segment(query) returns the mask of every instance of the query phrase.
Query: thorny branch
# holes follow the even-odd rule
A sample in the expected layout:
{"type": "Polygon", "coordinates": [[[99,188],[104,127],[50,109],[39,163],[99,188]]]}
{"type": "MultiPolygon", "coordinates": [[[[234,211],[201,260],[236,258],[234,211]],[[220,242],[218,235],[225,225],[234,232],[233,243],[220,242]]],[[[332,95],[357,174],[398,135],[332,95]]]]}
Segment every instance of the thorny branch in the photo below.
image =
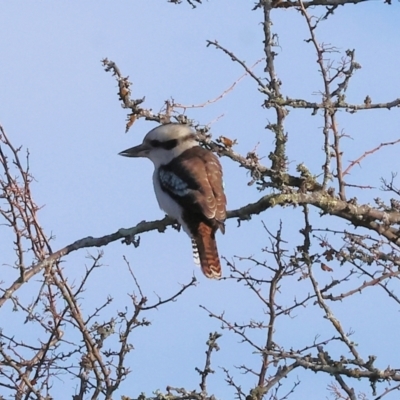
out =
{"type": "Polygon", "coordinates": [[[213,351],[219,351],[219,347],[217,341],[222,335],[216,332],[210,333],[209,338],[206,344],[207,344],[208,348],[206,352],[206,359],[203,371],[196,367],[196,371],[200,374],[201,378],[200,386],[202,393],[207,394],[207,379],[208,375],[215,372],[211,368],[211,356],[213,351]]]}
{"type": "MultiPolygon", "coordinates": [[[[3,170],[0,176],[1,196],[0,213],[14,234],[15,251],[17,258],[15,266],[2,266],[19,272],[17,278],[8,285],[13,274],[4,274],[0,287],[0,305],[10,302],[14,311],[18,311],[27,317],[24,322],[34,326],[38,338],[34,340],[27,329],[17,332],[12,331],[13,324],[5,324],[0,331],[0,352],[1,358],[0,387],[6,388],[12,393],[18,393],[17,399],[31,399],[48,400],[55,378],[67,374],[77,378],[78,386],[75,399],[84,399],[90,391],[93,400],[101,397],[109,400],[131,371],[126,366],[126,357],[133,347],[130,340],[132,330],[138,327],[151,325],[141,314],[174,301],[197,282],[194,278],[175,293],[150,303],[141,290],[137,280],[131,270],[131,275],[139,290],[139,296],[131,295],[131,308],[127,307],[107,321],[98,322],[104,310],[108,309],[113,300],[110,296],[90,314],[82,308],[81,301],[94,273],[101,265],[102,252],[91,258],[93,264],[86,269],[80,281],[70,282],[60,262],[62,256],[80,248],[84,248],[94,238],[86,238],[56,252],[52,250],[37,215],[39,208],[33,201],[30,184],[33,179],[29,170],[29,157],[24,164],[20,159],[21,148],[14,148],[1,126],[0,129],[0,162],[3,170]],[[26,305],[17,294],[18,289],[27,284],[33,289],[37,286],[37,291],[30,304],[26,305]],[[106,349],[103,342],[115,334],[119,329],[119,340],[106,349]],[[80,335],[80,340],[70,340],[71,331],[80,335]],[[34,276],[39,285],[31,281],[34,276]]],[[[124,234],[118,233],[101,239],[96,244],[105,244],[113,238],[123,238],[124,234]]],[[[158,226],[156,221],[151,226],[158,226]]]]}
{"type": "MultiPolygon", "coordinates": [[[[304,237],[303,245],[297,247],[293,255],[284,249],[281,227],[275,235],[271,234],[271,247],[263,250],[274,256],[276,267],[266,262],[260,262],[252,258],[249,259],[257,269],[261,268],[265,271],[261,275],[255,270],[241,271],[231,262],[227,262],[231,269],[231,276],[226,278],[245,282],[254,295],[268,307],[266,314],[269,318],[265,323],[252,320],[247,324],[230,322],[226,313],[217,314],[203,307],[211,317],[222,323],[222,329],[226,329],[238,335],[242,341],[250,346],[254,354],[259,354],[268,372],[268,377],[263,372],[259,373],[244,366],[239,367],[244,371],[253,373],[260,378],[256,387],[250,391],[250,396],[255,399],[260,399],[294,370],[300,368],[317,372],[324,372],[335,377],[340,386],[352,400],[357,398],[354,390],[344,378],[368,379],[375,394],[377,384],[380,380],[400,382],[400,370],[393,368],[379,369],[374,364],[377,357],[370,355],[367,361],[363,360],[353,340],[349,337],[353,332],[346,333],[341,323],[335,316],[327,302],[332,299],[327,293],[348,279],[344,277],[342,281],[335,280],[330,284],[320,288],[316,278],[315,260],[318,256],[310,253],[313,229],[310,223],[308,207],[304,206],[305,223],[301,232],[304,237]],[[322,309],[335,334],[332,338],[318,341],[301,349],[291,348],[286,350],[279,342],[277,322],[281,317],[293,314],[294,310],[311,305],[311,300],[322,309]],[[302,301],[295,299],[292,306],[284,306],[280,304],[281,290],[276,289],[282,287],[287,277],[300,275],[299,281],[310,281],[314,291],[314,295],[309,295],[302,301]],[[329,345],[334,342],[343,343],[347,350],[342,350],[342,355],[349,351],[353,358],[343,355],[338,360],[329,353],[329,345]],[[252,330],[264,329],[268,332],[266,344],[262,347],[254,340],[252,330]],[[270,279],[265,279],[266,271],[270,272],[270,279]],[[274,337],[271,341],[270,334],[274,337]]],[[[355,242],[362,244],[361,237],[346,234],[349,239],[348,252],[353,247],[355,242]]],[[[242,396],[240,388],[235,382],[233,377],[228,373],[230,384],[236,388],[238,397],[242,396]]],[[[377,244],[367,248],[375,254],[384,243],[377,244]]],[[[353,249],[351,253],[354,261],[362,259],[353,249]]],[[[350,258],[342,248],[339,256],[350,258]]],[[[400,260],[398,255],[394,261],[398,264],[400,260]]],[[[325,255],[330,260],[328,249],[325,255]]]]}
{"type": "MultiPolygon", "coordinates": [[[[337,129],[337,124],[335,115],[336,111],[332,104],[333,97],[338,96],[340,92],[346,90],[349,80],[351,76],[351,72],[347,72],[344,81],[339,84],[338,89],[331,91],[331,85],[335,78],[339,77],[341,73],[344,73],[344,66],[331,79],[330,74],[331,66],[327,65],[323,54],[332,50],[318,44],[315,33],[318,22],[313,24],[311,18],[308,14],[301,0],[299,0],[300,8],[302,13],[305,18],[311,37],[309,40],[313,45],[317,54],[317,62],[320,68],[320,72],[322,76],[324,88],[323,95],[324,129],[323,127],[324,141],[325,162],[323,167],[324,173],[323,188],[326,189],[329,181],[332,180],[331,166],[332,154],[331,149],[333,149],[336,162],[337,171],[336,176],[338,180],[339,194],[341,200],[346,200],[345,189],[342,173],[342,157],[340,149],[340,138],[337,129]],[[330,144],[330,135],[332,131],[334,139],[334,144],[330,144]]],[[[354,50],[351,54],[352,58],[354,55],[354,50]]],[[[353,65],[352,61],[351,66],[353,65]]]]}
{"type": "Polygon", "coordinates": [[[148,299],[141,294],[139,297],[131,294],[132,312],[128,307],[106,322],[98,323],[101,312],[112,303],[111,297],[101,306],[97,307],[93,313],[85,316],[79,300],[86,289],[86,284],[94,269],[99,267],[100,256],[93,258],[93,265],[87,271],[77,288],[70,284],[59,265],[54,266],[49,277],[49,288],[65,302],[66,306],[57,302],[51,308],[44,303],[44,318],[40,313],[25,309],[16,297],[11,298],[16,304],[17,309],[31,313],[30,322],[39,323],[48,339],[43,342],[43,346],[37,349],[6,335],[2,330],[0,334],[1,340],[0,353],[3,358],[1,376],[6,376],[8,371],[9,388],[17,388],[18,392],[26,394],[27,400],[33,392],[40,399],[46,399],[41,394],[43,389],[50,390],[52,378],[58,375],[67,373],[79,379],[80,385],[76,399],[84,399],[88,392],[92,392],[92,398],[97,398],[101,395],[109,400],[131,371],[126,366],[126,356],[134,348],[130,342],[130,335],[134,328],[150,325],[150,322],[140,316],[146,311],[157,308],[174,300],[195,283],[194,279],[184,286],[175,294],[164,300],[160,298],[152,304],[147,305],[148,299]],[[74,343],[68,340],[64,333],[74,329],[81,334],[81,341],[74,343]],[[107,340],[119,331],[119,340],[116,345],[107,340]],[[54,324],[47,323],[48,315],[54,320],[54,324]],[[33,354],[31,358],[26,357],[27,351],[33,354]],[[107,341],[109,347],[105,349],[104,342],[107,341]],[[115,364],[113,358],[117,360],[115,364]]]}
{"type": "MultiPolygon", "coordinates": [[[[392,226],[400,223],[400,212],[396,210],[389,212],[381,211],[368,205],[362,205],[350,204],[333,197],[324,191],[309,193],[273,194],[264,196],[256,202],[228,212],[227,219],[234,218],[241,220],[249,220],[252,215],[260,214],[271,207],[289,205],[296,206],[305,204],[312,205],[321,210],[322,215],[334,215],[349,221],[355,226],[361,226],[376,232],[395,244],[400,246],[400,240],[397,229],[392,226]]],[[[5,290],[0,298],[0,307],[25,283],[42,270],[51,267],[64,256],[80,249],[92,247],[102,247],[112,242],[126,238],[130,243],[132,238],[142,233],[154,230],[164,232],[167,227],[177,223],[173,219],[166,217],[161,220],[146,222],[144,221],[129,229],[121,229],[112,234],[97,238],[89,237],[83,238],[53,253],[44,260],[25,269],[24,274],[24,280],[18,279],[9,287],[5,290]]]]}
{"type": "MultiPolygon", "coordinates": [[[[201,306],[214,319],[249,347],[259,362],[256,367],[240,364],[239,371],[255,378],[253,387],[245,390],[228,369],[223,368],[227,384],[234,389],[239,400],[286,399],[298,388],[301,380],[295,379],[288,390],[284,384],[285,378],[300,370],[323,373],[336,379],[329,387],[336,399],[368,398],[357,394],[351,383],[353,379],[368,381],[376,400],[400,389],[400,373],[398,368],[378,368],[376,355],[364,356],[351,337],[355,332],[346,329],[334,312],[334,307],[358,293],[379,289],[398,306],[400,297],[394,288],[400,278],[400,210],[399,191],[394,182],[383,181],[384,189],[397,196],[387,204],[377,197],[372,204],[358,204],[357,199],[347,200],[346,189],[352,185],[344,180],[353,167],[384,147],[399,143],[400,139],[382,143],[343,167],[344,150],[342,140],[346,135],[338,130],[337,111],[344,110],[351,114],[360,111],[399,108],[400,98],[375,104],[368,94],[360,105],[347,103],[345,95],[354,74],[361,67],[356,60],[354,50],[347,50],[345,56],[336,63],[327,57],[336,48],[318,43],[316,32],[320,22],[331,16],[339,5],[360,3],[364,0],[269,1],[261,0],[253,8],[263,12],[265,76],[258,76],[254,71],[255,64],[250,67],[233,52],[214,40],[206,43],[221,51],[245,71],[243,75],[218,96],[199,105],[185,106],[169,99],[159,114],[144,106],[145,98],[132,99],[131,83],[114,62],[107,59],[102,60],[104,67],[116,77],[120,102],[129,112],[126,131],[140,118],[159,123],[175,122],[191,124],[196,130],[203,146],[236,163],[250,172],[252,182],[260,191],[272,189],[257,201],[228,212],[228,218],[244,221],[273,207],[300,207],[304,214],[304,223],[300,231],[303,240],[289,250],[283,236],[283,223],[275,235],[267,230],[271,244],[263,248],[268,261],[260,261],[255,257],[237,257],[243,263],[250,263],[252,267],[244,271],[225,258],[231,273],[222,280],[243,284],[263,307],[263,319],[258,321],[249,317],[249,321],[231,322],[228,317],[230,311],[218,313],[201,306]],[[276,120],[265,127],[274,134],[275,146],[269,156],[270,166],[262,165],[254,151],[242,156],[234,150],[236,140],[222,136],[212,141],[208,127],[199,126],[177,110],[213,104],[232,91],[238,82],[247,75],[251,77],[260,93],[265,96],[263,106],[274,111],[276,120]],[[303,16],[310,35],[308,41],[314,48],[322,80],[321,99],[316,102],[284,96],[275,63],[279,48],[277,34],[272,32],[272,13],[278,8],[294,8],[303,16]],[[295,173],[289,173],[286,150],[290,139],[284,124],[290,109],[310,109],[315,116],[321,109],[323,116],[321,143],[325,156],[321,179],[312,173],[304,163],[299,164],[295,173]],[[312,306],[317,307],[332,333],[324,338],[318,337],[304,346],[287,348],[280,343],[279,323],[284,317],[296,318],[295,313],[312,306]],[[312,209],[318,210],[321,216],[333,216],[355,227],[365,228],[372,235],[329,229],[314,229],[312,225],[312,209]],[[293,278],[297,279],[296,288],[307,284],[307,290],[295,296],[290,304],[282,296],[288,281],[293,291],[293,278]],[[309,14],[310,6],[324,6],[327,12],[318,19],[309,14]],[[392,381],[392,387],[387,387],[377,396],[377,384],[392,381]],[[342,246],[336,246],[329,236],[341,236],[342,246]],[[329,275],[332,280],[320,279],[320,273],[329,275]],[[253,333],[263,330],[263,340],[253,333]]],[[[61,263],[66,255],[83,248],[101,247],[118,240],[128,244],[139,245],[138,235],[153,230],[161,232],[177,222],[167,217],[157,221],[141,222],[135,226],[96,238],[83,238],[54,252],[38,220],[39,207],[33,201],[30,185],[33,179],[29,167],[29,152],[23,163],[20,148],[15,148],[0,126],[1,201],[0,214],[12,232],[18,276],[0,287],[0,307],[8,304],[26,315],[26,323],[34,323],[41,333],[40,341],[32,345],[4,330],[0,332],[0,387],[17,393],[17,399],[49,399],[54,378],[62,374],[73,376],[78,383],[74,399],[101,398],[111,399],[131,371],[126,366],[126,356],[133,348],[130,335],[134,329],[151,325],[142,314],[172,302],[197,283],[194,278],[174,293],[157,299],[150,304],[127,261],[127,266],[136,291],[129,296],[129,306],[106,320],[101,317],[113,300],[109,296],[91,311],[84,311],[81,300],[95,270],[101,266],[102,253],[91,257],[92,264],[78,282],[71,283],[61,263]],[[16,295],[19,289],[34,282],[34,277],[40,280],[38,290],[30,304],[26,304],[16,295]],[[66,334],[69,329],[79,333],[79,341],[71,341],[66,334]],[[119,336],[118,345],[109,345],[114,334],[119,336]]],[[[211,373],[211,356],[221,335],[213,332],[208,339],[204,369],[195,368],[200,375],[200,392],[168,386],[165,395],[158,390],[152,400],[210,399],[207,379],[211,373]]],[[[200,0],[186,0],[194,8],[200,0]]],[[[168,0],[178,5],[182,0],[168,0]]]]}

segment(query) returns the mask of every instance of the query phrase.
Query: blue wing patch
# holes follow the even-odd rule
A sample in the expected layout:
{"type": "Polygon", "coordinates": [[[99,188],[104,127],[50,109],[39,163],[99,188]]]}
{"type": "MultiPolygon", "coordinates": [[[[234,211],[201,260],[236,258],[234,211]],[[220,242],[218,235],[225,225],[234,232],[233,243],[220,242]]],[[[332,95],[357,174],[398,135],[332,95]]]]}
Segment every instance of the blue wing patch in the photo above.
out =
{"type": "Polygon", "coordinates": [[[162,189],[172,193],[177,196],[183,197],[187,195],[191,190],[188,186],[189,185],[178,176],[171,171],[167,170],[163,168],[159,168],[159,178],[162,189]]]}

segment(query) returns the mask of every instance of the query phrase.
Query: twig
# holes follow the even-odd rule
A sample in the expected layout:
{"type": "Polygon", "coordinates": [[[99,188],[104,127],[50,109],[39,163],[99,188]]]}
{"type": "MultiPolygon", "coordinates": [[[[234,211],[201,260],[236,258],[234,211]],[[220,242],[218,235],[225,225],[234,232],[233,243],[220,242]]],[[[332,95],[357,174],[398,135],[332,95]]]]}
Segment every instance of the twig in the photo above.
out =
{"type": "Polygon", "coordinates": [[[229,55],[232,60],[233,61],[239,63],[247,73],[244,75],[250,75],[257,83],[261,92],[268,92],[268,88],[265,85],[252,71],[252,70],[256,64],[261,60],[257,61],[257,63],[249,68],[244,61],[239,60],[236,55],[224,47],[222,46],[216,41],[207,40],[207,47],[212,46],[216,47],[216,48],[221,50],[228,55],[229,55]]]}
{"type": "Polygon", "coordinates": [[[347,175],[352,168],[357,164],[360,164],[361,161],[369,155],[374,153],[379,150],[383,147],[385,146],[394,145],[400,142],[400,139],[399,139],[395,141],[382,143],[376,147],[370,150],[364,152],[360,157],[355,160],[350,162],[349,166],[347,167],[343,173],[343,176],[347,175]]]}
{"type": "Polygon", "coordinates": [[[201,377],[201,381],[199,385],[203,394],[207,395],[207,386],[206,382],[207,380],[207,376],[211,373],[215,373],[211,368],[211,356],[213,351],[219,351],[219,346],[216,341],[222,336],[219,332],[209,333],[209,338],[206,343],[208,347],[206,354],[206,359],[204,368],[201,370],[196,367],[195,370],[199,373],[201,377]]]}
{"type": "MultiPolygon", "coordinates": [[[[191,105],[181,105],[183,104],[173,102],[172,105],[173,108],[182,108],[185,110],[191,108],[202,108],[208,105],[216,102],[220,100],[224,97],[235,88],[236,85],[250,73],[246,72],[238,78],[230,87],[223,91],[220,95],[215,98],[196,105],[195,104],[191,105]]],[[[254,69],[256,65],[258,65],[261,61],[265,60],[262,58],[254,63],[249,69],[250,71],[254,69]]]]}

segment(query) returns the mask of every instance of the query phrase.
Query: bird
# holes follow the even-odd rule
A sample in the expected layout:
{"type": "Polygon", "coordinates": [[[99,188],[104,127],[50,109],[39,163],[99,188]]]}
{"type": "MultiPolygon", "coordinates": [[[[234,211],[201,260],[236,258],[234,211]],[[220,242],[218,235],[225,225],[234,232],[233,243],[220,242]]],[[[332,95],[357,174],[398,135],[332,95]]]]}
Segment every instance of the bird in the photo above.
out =
{"type": "Polygon", "coordinates": [[[200,265],[202,271],[207,278],[220,279],[222,275],[221,265],[215,235],[218,230],[225,234],[226,206],[227,202],[224,190],[222,167],[216,155],[209,150],[200,146],[197,135],[188,124],[167,123],[150,130],[145,136],[142,143],[134,147],[128,148],[118,154],[127,157],[142,157],[150,159],[154,163],[153,183],[155,194],[160,208],[179,223],[192,240],[194,262],[200,265]]]}

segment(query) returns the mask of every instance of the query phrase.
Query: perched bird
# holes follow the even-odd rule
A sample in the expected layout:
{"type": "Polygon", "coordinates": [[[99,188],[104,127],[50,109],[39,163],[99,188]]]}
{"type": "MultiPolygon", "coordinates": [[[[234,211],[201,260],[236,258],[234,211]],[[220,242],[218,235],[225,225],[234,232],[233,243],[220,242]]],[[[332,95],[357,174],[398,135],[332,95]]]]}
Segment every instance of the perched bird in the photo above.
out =
{"type": "Polygon", "coordinates": [[[197,136],[188,125],[169,123],[155,128],[148,133],[141,144],[123,151],[118,154],[128,157],[147,157],[154,163],[153,184],[159,206],[171,217],[177,220],[192,240],[194,258],[195,262],[201,266],[202,271],[207,278],[221,278],[221,267],[216,243],[215,234],[219,228],[224,234],[225,229],[224,222],[226,218],[226,198],[224,193],[222,177],[222,169],[218,158],[210,151],[199,146],[197,136]]]}

